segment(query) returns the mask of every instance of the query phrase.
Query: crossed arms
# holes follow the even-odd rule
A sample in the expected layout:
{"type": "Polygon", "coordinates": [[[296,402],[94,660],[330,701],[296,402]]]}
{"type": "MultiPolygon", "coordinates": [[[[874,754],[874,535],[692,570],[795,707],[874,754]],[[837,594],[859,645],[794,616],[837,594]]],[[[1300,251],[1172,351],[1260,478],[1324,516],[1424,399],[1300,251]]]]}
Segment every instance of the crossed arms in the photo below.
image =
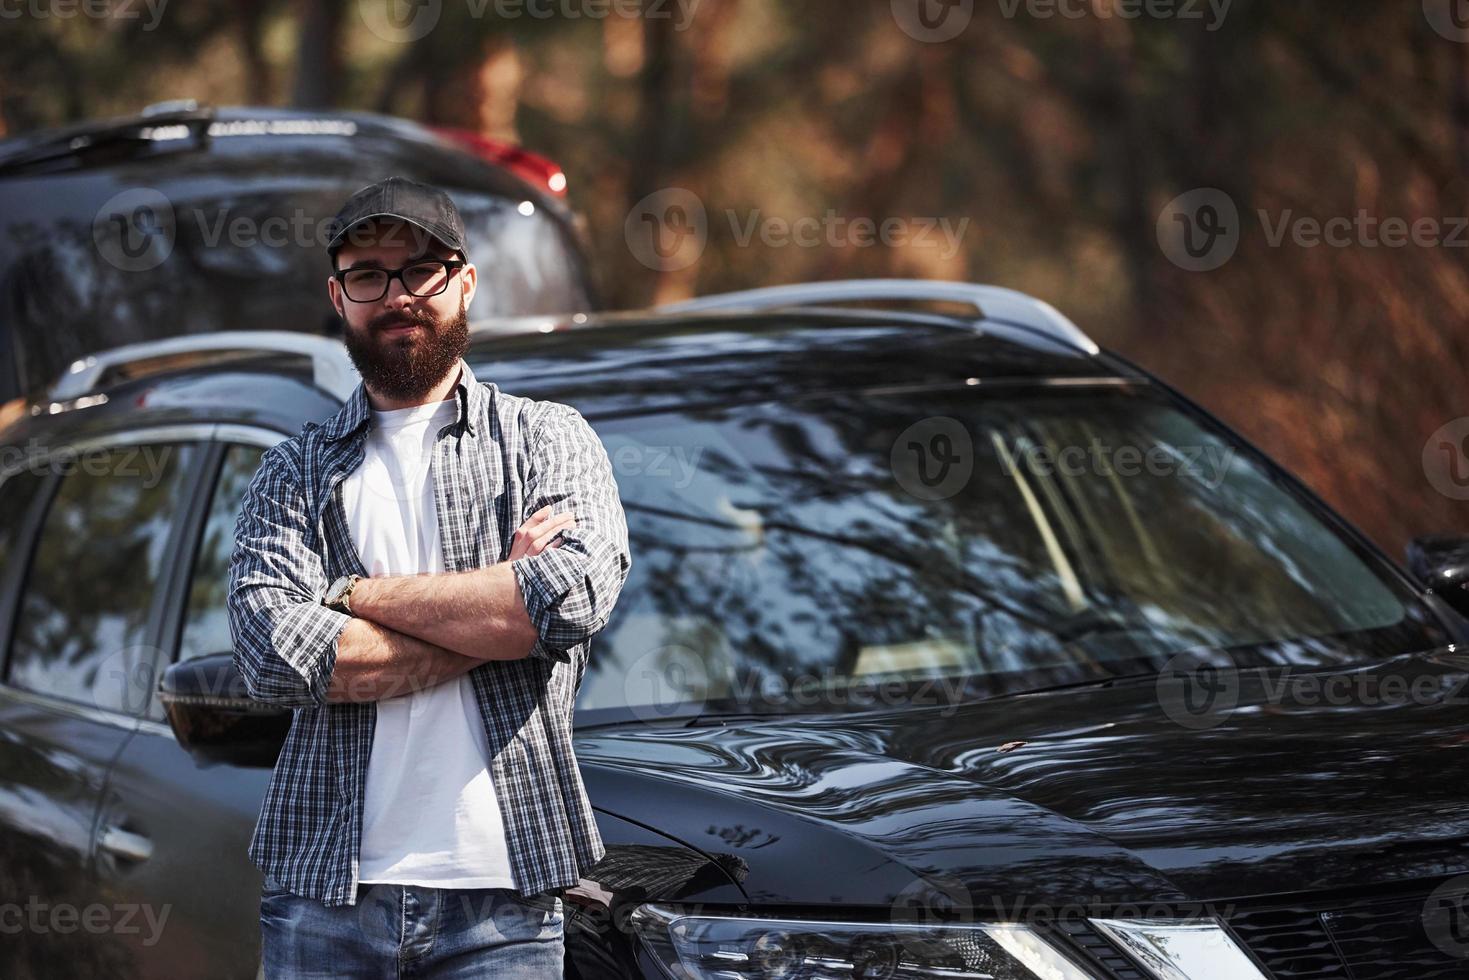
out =
{"type": "Polygon", "coordinates": [[[567,663],[571,650],[605,627],[630,567],[625,519],[606,452],[587,421],[571,407],[548,402],[540,425],[530,434],[526,502],[533,515],[516,531],[508,560],[470,571],[366,578],[358,583],[351,597],[352,617],[319,604],[328,583],[301,488],[299,462],[284,444],[267,451],[244,496],[236,526],[227,604],[234,643],[234,662],[252,699],[293,707],[352,701],[377,701],[458,677],[485,661],[534,657],[567,663]]]}

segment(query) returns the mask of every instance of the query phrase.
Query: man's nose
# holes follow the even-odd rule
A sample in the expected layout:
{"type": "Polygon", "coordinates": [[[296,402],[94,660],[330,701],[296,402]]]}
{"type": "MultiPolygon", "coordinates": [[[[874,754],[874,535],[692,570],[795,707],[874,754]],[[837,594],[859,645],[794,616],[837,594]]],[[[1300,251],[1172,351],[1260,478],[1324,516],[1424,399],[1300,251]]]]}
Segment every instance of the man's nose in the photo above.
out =
{"type": "Polygon", "coordinates": [[[394,278],[388,282],[388,290],[382,300],[383,305],[390,309],[405,309],[413,304],[416,297],[406,291],[400,279],[394,278]]]}

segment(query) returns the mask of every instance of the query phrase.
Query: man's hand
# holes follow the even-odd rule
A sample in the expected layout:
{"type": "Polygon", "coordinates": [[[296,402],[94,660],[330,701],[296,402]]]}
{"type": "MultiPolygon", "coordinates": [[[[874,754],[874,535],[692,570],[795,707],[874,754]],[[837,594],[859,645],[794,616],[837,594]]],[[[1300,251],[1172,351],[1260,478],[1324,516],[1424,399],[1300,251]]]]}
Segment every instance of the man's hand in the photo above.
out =
{"type": "Polygon", "coordinates": [[[512,538],[512,547],[507,561],[512,561],[525,556],[538,554],[547,549],[559,547],[562,542],[555,538],[560,532],[575,527],[574,513],[568,512],[551,516],[551,506],[547,505],[534,513],[517,529],[512,538]]]}

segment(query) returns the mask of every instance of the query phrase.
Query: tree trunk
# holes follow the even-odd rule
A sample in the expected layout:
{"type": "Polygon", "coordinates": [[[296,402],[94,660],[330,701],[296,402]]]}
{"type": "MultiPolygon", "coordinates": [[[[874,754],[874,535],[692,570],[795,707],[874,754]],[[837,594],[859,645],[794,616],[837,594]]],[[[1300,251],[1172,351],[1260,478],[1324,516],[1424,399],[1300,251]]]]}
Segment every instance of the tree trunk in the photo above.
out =
{"type": "Polygon", "coordinates": [[[328,108],[335,104],[341,76],[341,36],[343,24],[343,8],[341,0],[306,0],[302,5],[300,36],[295,84],[291,105],[302,108],[328,108]]]}

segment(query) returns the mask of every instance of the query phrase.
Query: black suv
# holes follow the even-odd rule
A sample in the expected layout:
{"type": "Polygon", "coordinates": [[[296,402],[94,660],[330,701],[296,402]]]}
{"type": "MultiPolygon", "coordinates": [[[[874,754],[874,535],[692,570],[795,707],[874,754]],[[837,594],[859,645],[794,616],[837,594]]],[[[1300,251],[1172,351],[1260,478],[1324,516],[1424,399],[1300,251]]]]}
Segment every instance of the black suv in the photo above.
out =
{"type": "Polygon", "coordinates": [[[73,361],[103,347],[220,330],[280,329],[337,336],[340,324],[325,290],[327,225],[351,192],[393,173],[448,189],[458,206],[482,281],[479,315],[528,315],[592,309],[599,305],[578,222],[566,204],[567,178],[555,164],[514,145],[378,114],[161,103],[132,116],[83,123],[0,141],[0,404],[45,386],[73,361]]]}
{"type": "MultiPolygon", "coordinates": [[[[1404,573],[1289,475],[1166,385],[1094,343],[1045,303],[993,286],[882,281],[817,284],[714,297],[655,311],[477,322],[467,361],[505,391],[571,403],[595,425],[615,467],[636,557],[618,609],[577,678],[577,756],[609,852],[567,896],[567,975],[582,978],[1111,978],[1425,978],[1466,976],[1469,810],[1459,774],[1469,756],[1460,552],[1443,540],[1417,554],[1442,596],[1404,573]]],[[[250,701],[232,667],[224,591],[237,507],[264,449],[333,413],[357,381],[338,341],[296,334],[239,332],[165,340],[88,356],[0,434],[0,638],[0,866],[5,977],[250,978],[257,972],[259,877],[245,849],[291,712],[250,701]]]]}

